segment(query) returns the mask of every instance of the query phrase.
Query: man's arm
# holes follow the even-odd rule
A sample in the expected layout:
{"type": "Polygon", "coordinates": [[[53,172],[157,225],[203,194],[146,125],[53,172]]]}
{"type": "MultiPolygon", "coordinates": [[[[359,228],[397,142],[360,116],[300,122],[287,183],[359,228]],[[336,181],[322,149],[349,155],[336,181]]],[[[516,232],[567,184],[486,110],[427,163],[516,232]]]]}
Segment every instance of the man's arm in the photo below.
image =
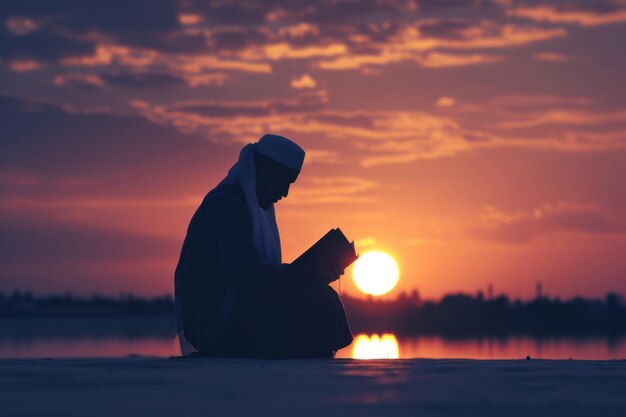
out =
{"type": "Polygon", "coordinates": [[[236,194],[227,192],[214,207],[214,219],[218,237],[219,258],[220,266],[220,275],[233,289],[269,289],[281,287],[290,278],[289,268],[284,265],[270,265],[259,257],[254,246],[251,227],[250,215],[245,204],[236,194]]]}

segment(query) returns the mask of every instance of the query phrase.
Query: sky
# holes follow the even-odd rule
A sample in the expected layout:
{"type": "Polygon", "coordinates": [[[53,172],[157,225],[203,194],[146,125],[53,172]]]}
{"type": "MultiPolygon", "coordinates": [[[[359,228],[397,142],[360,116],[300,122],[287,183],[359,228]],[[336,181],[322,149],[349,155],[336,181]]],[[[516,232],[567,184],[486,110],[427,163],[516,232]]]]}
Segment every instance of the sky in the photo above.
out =
{"type": "MultiPolygon", "coordinates": [[[[603,296],[610,289],[626,295],[626,1],[388,0],[349,1],[111,0],[1,1],[0,10],[0,291],[29,290],[38,293],[117,294],[130,291],[146,296],[173,293],[173,275],[188,222],[205,194],[224,177],[243,146],[270,132],[291,138],[307,151],[304,167],[288,197],[276,205],[285,262],[290,262],[332,227],[340,227],[362,253],[380,249],[394,256],[400,267],[400,282],[387,298],[416,288],[424,299],[459,291],[474,293],[492,284],[496,292],[526,299],[534,297],[537,281],[548,296],[603,296]]],[[[348,270],[342,282],[342,292],[359,296],[348,270]]]]}

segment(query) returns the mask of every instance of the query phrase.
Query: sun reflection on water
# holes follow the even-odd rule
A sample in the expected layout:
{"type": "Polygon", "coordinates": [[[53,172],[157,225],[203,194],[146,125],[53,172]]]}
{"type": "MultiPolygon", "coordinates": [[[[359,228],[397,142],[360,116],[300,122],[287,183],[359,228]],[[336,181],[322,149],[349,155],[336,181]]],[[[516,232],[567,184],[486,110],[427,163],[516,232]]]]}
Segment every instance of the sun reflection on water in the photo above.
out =
{"type": "Polygon", "coordinates": [[[397,359],[400,355],[398,342],[394,334],[383,334],[380,337],[377,333],[370,336],[366,334],[360,334],[355,338],[352,353],[352,358],[357,359],[397,359]]]}

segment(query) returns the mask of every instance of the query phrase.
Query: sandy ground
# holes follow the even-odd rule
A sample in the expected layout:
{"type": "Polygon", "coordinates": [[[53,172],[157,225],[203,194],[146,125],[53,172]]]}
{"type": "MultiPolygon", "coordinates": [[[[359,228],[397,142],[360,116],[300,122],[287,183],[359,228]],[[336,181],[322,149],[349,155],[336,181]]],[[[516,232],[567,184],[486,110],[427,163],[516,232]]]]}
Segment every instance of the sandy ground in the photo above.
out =
{"type": "Polygon", "coordinates": [[[117,359],[58,359],[0,360],[0,416],[15,416],[317,416],[446,416],[450,415],[477,416],[626,416],[626,361],[531,361],[415,360],[300,360],[278,361],[199,359],[175,359],[132,357],[117,359]]]}

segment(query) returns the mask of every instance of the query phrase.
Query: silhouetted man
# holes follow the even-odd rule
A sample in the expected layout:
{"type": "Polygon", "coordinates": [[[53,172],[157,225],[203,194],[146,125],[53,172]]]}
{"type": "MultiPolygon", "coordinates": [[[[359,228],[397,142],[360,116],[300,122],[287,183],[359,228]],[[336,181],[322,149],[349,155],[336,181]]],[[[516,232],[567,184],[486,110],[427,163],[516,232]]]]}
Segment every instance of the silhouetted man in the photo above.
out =
{"type": "Polygon", "coordinates": [[[226,178],[206,196],[190,222],[175,275],[177,320],[182,353],[187,354],[196,350],[201,354],[210,356],[279,358],[296,357],[331,357],[335,351],[350,344],[352,337],[341,301],[329,284],[344,272],[321,266],[319,270],[300,271],[294,266],[281,263],[280,239],[275,217],[274,203],[288,195],[290,185],[295,182],[303,164],[305,152],[293,142],[281,136],[267,134],[256,143],[246,145],[241,151],[238,162],[230,169],[226,178]]]}

